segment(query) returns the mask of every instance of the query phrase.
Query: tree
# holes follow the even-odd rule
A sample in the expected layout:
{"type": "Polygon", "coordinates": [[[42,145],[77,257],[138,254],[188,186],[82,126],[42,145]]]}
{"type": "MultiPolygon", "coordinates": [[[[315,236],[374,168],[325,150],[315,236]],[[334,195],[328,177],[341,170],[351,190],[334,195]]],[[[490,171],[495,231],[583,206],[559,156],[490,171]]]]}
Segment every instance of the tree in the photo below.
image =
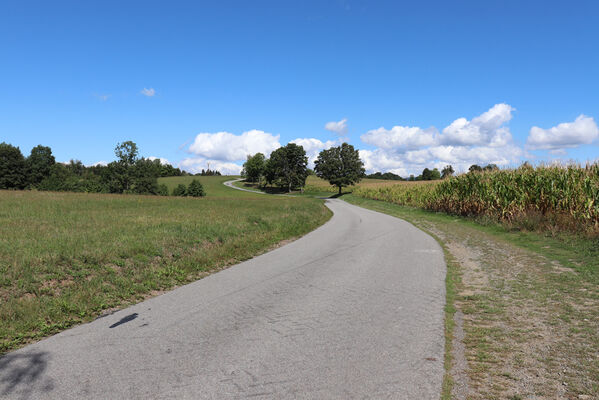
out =
{"type": "Polygon", "coordinates": [[[138,153],[138,147],[134,142],[130,141],[126,141],[122,143],[118,143],[115,149],[115,154],[121,163],[127,166],[131,166],[137,161],[138,153]]]}
{"type": "Polygon", "coordinates": [[[315,171],[317,176],[328,181],[332,185],[337,186],[341,195],[342,188],[359,182],[364,177],[365,173],[364,165],[359,156],[359,151],[355,150],[353,146],[344,142],[341,146],[333,147],[329,149],[321,151],[315,163],[315,171]]]}
{"type": "Polygon", "coordinates": [[[437,168],[434,168],[431,172],[431,176],[430,174],[431,180],[437,180],[441,179],[441,174],[437,168]]]}
{"type": "Polygon", "coordinates": [[[264,174],[265,168],[265,155],[261,153],[257,153],[252,156],[248,155],[246,161],[243,165],[243,169],[241,175],[245,177],[248,182],[258,182],[264,174]]]}
{"type": "Polygon", "coordinates": [[[444,167],[441,172],[441,177],[444,179],[453,175],[455,171],[451,165],[448,165],[444,167]]]}
{"type": "Polygon", "coordinates": [[[19,148],[3,142],[0,145],[0,189],[21,189],[25,187],[26,183],[26,161],[19,148]]]}
{"type": "Polygon", "coordinates": [[[483,169],[479,165],[475,164],[469,167],[469,172],[481,172],[483,169]]]}
{"type": "Polygon", "coordinates": [[[187,189],[185,185],[183,184],[179,184],[178,186],[173,189],[173,191],[172,195],[175,196],[186,196],[187,194],[187,189]]]}
{"type": "Polygon", "coordinates": [[[272,152],[265,172],[266,178],[269,183],[275,183],[280,187],[286,187],[289,193],[293,188],[304,187],[307,175],[307,164],[308,160],[305,152],[302,146],[292,143],[290,143],[272,152]]]}
{"type": "Polygon", "coordinates": [[[132,183],[134,171],[131,169],[138,160],[138,147],[133,141],[126,141],[122,143],[118,143],[114,150],[117,158],[118,158],[117,165],[112,165],[116,163],[110,163],[111,171],[114,175],[112,181],[113,184],[111,190],[117,193],[130,193],[132,190],[132,183]]]}
{"type": "Polygon", "coordinates": [[[205,192],[203,186],[198,180],[194,179],[193,179],[189,185],[187,189],[187,196],[197,197],[201,197],[205,196],[205,192]]]}
{"type": "Polygon", "coordinates": [[[50,147],[39,145],[32,149],[30,155],[26,160],[26,168],[29,185],[36,186],[43,180],[50,175],[51,168],[55,163],[55,159],[50,148],[50,147]]]}
{"type": "Polygon", "coordinates": [[[489,164],[482,169],[485,171],[494,171],[499,170],[499,167],[495,164],[489,164]]]}
{"type": "Polygon", "coordinates": [[[421,175],[421,179],[424,180],[432,180],[432,172],[430,169],[426,168],[425,167],[421,175]]]}

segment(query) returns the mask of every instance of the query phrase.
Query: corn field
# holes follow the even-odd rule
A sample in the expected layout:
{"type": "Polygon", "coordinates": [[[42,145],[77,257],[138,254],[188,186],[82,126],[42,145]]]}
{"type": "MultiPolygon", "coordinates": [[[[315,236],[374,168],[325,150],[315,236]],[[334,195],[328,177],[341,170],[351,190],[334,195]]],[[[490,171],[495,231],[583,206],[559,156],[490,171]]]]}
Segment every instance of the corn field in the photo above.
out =
{"type": "Polygon", "coordinates": [[[465,174],[450,178],[431,185],[396,185],[376,188],[358,187],[352,193],[357,196],[464,216],[486,216],[500,221],[515,222],[533,218],[542,223],[549,223],[576,230],[599,231],[599,163],[585,166],[560,166],[522,167],[517,169],[465,174]]]}

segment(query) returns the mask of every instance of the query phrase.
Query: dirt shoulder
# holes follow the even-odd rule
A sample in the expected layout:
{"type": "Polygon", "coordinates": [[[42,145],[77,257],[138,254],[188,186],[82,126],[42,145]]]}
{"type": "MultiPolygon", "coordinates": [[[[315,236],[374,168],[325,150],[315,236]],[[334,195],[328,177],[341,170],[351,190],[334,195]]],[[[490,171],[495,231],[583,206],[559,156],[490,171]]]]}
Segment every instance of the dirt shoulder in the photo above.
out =
{"type": "Polygon", "coordinates": [[[448,282],[454,286],[453,297],[448,299],[448,354],[446,360],[447,372],[444,397],[459,399],[590,399],[599,397],[599,286],[597,282],[597,260],[593,243],[565,242],[559,238],[551,238],[532,233],[512,232],[496,227],[485,227],[463,219],[347,196],[349,202],[403,218],[435,236],[444,246],[448,263],[448,282]]]}

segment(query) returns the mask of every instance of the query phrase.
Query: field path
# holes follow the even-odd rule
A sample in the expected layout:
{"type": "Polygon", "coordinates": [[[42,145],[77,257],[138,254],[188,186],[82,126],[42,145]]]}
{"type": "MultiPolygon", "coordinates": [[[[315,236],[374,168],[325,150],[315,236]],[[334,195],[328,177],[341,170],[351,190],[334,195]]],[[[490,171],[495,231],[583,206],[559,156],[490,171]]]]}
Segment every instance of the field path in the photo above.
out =
{"type": "Polygon", "coordinates": [[[339,200],[328,200],[326,204],[335,214],[328,223],[296,241],[193,283],[84,325],[79,326],[0,358],[0,398],[47,399],[181,399],[288,399],[439,399],[443,374],[444,338],[445,266],[442,250],[432,238],[402,220],[354,206],[339,200]]]}

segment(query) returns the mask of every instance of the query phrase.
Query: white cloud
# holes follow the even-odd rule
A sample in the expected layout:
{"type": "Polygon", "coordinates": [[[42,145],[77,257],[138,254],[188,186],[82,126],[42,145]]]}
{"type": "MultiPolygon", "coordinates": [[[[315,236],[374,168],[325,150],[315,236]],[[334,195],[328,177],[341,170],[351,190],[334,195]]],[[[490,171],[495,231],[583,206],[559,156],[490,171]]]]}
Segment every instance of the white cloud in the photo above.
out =
{"type": "Polygon", "coordinates": [[[487,111],[471,120],[460,118],[455,120],[440,133],[433,127],[426,129],[418,127],[396,126],[388,130],[384,128],[372,130],[361,136],[362,141],[375,147],[374,150],[360,152],[368,173],[390,171],[403,176],[410,174],[419,175],[424,168],[442,168],[449,163],[458,171],[466,171],[471,164],[487,165],[491,163],[504,166],[518,163],[525,155],[524,151],[513,143],[512,136],[506,124],[511,120],[514,109],[509,104],[497,104],[487,111]]]}
{"type": "Polygon", "coordinates": [[[531,128],[527,142],[527,146],[532,149],[539,150],[551,150],[556,151],[579,146],[583,144],[589,144],[596,140],[599,136],[599,130],[593,118],[581,114],[572,122],[561,123],[548,129],[544,129],[534,126],[531,128]]]}
{"type": "Polygon", "coordinates": [[[340,135],[344,135],[346,134],[348,130],[347,123],[347,118],[345,118],[337,122],[333,121],[332,121],[325,124],[325,129],[340,135]]]}
{"type": "Polygon", "coordinates": [[[409,175],[404,162],[396,154],[390,153],[380,149],[375,150],[359,150],[360,159],[364,162],[364,166],[367,173],[382,172],[391,172],[405,177],[409,175]]]}
{"type": "Polygon", "coordinates": [[[194,174],[201,172],[202,169],[207,170],[207,169],[216,170],[225,175],[239,175],[243,166],[230,162],[226,162],[219,160],[213,160],[200,157],[195,158],[187,158],[180,161],[178,167],[194,174]]]}
{"type": "Polygon", "coordinates": [[[314,162],[322,150],[328,149],[338,144],[337,141],[330,140],[325,142],[315,138],[298,138],[289,142],[294,143],[303,147],[309,160],[308,164],[309,168],[314,168],[314,162]]]}
{"type": "Polygon", "coordinates": [[[145,88],[139,92],[145,96],[150,97],[151,97],[155,96],[156,92],[155,89],[151,88],[145,88]]]}
{"type": "Polygon", "coordinates": [[[152,161],[156,160],[160,160],[160,163],[163,165],[172,165],[167,159],[159,157],[158,157],[151,156],[147,158],[152,161]]]}
{"type": "Polygon", "coordinates": [[[227,132],[207,133],[199,133],[189,148],[189,151],[199,156],[209,159],[228,161],[245,161],[248,155],[252,155],[259,152],[264,154],[268,157],[272,151],[280,147],[279,139],[280,135],[274,135],[258,130],[251,130],[238,135],[227,132]]]}
{"type": "MultiPolygon", "coordinates": [[[[108,162],[104,161],[99,161],[90,165],[87,165],[87,167],[94,166],[107,166],[108,164],[108,162]]],[[[66,162],[62,164],[68,165],[71,163],[66,163],[66,162]]]]}
{"type": "Polygon", "coordinates": [[[439,138],[440,144],[449,145],[460,145],[465,146],[478,145],[496,147],[506,146],[512,139],[509,129],[503,125],[511,120],[514,108],[507,104],[502,103],[494,105],[491,109],[469,121],[465,118],[458,118],[445,128],[439,138]]]}
{"type": "Polygon", "coordinates": [[[434,145],[436,141],[436,128],[423,129],[418,127],[399,126],[395,126],[388,130],[382,127],[372,130],[361,136],[362,141],[380,148],[387,149],[391,149],[398,151],[421,148],[427,146],[434,145]]]}

